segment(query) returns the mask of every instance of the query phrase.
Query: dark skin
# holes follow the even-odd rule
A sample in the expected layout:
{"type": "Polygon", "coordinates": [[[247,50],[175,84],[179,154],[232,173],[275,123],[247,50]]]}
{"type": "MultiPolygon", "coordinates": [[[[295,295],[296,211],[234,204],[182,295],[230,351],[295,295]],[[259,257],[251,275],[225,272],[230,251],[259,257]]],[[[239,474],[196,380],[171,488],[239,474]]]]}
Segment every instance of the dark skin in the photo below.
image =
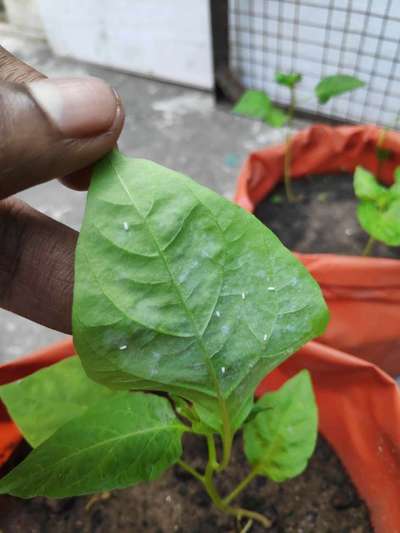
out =
{"type": "MultiPolygon", "coordinates": [[[[44,215],[12,195],[18,192],[43,182],[63,176],[60,180],[64,185],[77,190],[87,190],[90,177],[88,167],[115,146],[123,125],[123,111],[118,98],[110,91],[110,106],[115,105],[109,124],[84,123],[75,136],[69,136],[62,133],[36,102],[29,90],[29,82],[43,78],[42,74],[20,61],[0,46],[0,307],[62,332],[71,333],[71,317],[74,255],[78,233],[70,228],[44,215]]],[[[60,195],[63,187],[60,183],[60,195]]]]}

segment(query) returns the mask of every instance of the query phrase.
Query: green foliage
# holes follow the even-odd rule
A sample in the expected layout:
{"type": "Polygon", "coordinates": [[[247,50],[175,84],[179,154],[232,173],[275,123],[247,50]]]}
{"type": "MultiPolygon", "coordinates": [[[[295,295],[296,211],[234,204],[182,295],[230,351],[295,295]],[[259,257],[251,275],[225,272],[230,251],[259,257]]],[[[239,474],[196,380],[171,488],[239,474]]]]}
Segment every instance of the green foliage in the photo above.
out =
{"type": "Polygon", "coordinates": [[[281,127],[288,121],[288,116],[281,110],[275,106],[273,104],[267,94],[263,91],[251,90],[247,90],[236,104],[233,109],[234,112],[252,118],[261,119],[273,127],[281,127]]]}
{"type": "Polygon", "coordinates": [[[266,476],[275,481],[283,481],[299,474],[305,469],[309,458],[314,451],[317,435],[318,417],[311,381],[307,371],[303,370],[284,384],[278,391],[265,394],[257,403],[258,408],[263,409],[249,422],[244,427],[244,444],[246,457],[252,465],[255,472],[266,476]]]}
{"type": "Polygon", "coordinates": [[[0,481],[0,493],[6,493],[24,498],[28,498],[39,495],[53,497],[66,497],[126,487],[142,481],[154,480],[167,468],[176,462],[181,456],[181,436],[184,428],[175,415],[169,403],[166,399],[151,394],[120,392],[98,402],[95,406],[89,407],[84,414],[71,420],[58,429],[54,434],[34,449],[28,457],[0,481]]]}
{"type": "Polygon", "coordinates": [[[294,72],[292,73],[288,73],[278,72],[275,74],[275,78],[278,84],[292,88],[296,86],[302,79],[302,74],[294,72]]]}
{"type": "Polygon", "coordinates": [[[360,224],[367,233],[373,238],[390,246],[400,246],[400,172],[398,167],[395,173],[395,182],[392,186],[388,188],[378,183],[374,175],[360,166],[356,168],[354,176],[354,188],[356,196],[360,201],[357,208],[357,216],[360,224]]]}
{"type": "Polygon", "coordinates": [[[317,85],[314,90],[320,104],[326,104],[331,98],[364,86],[364,82],[355,77],[350,75],[338,74],[339,75],[334,75],[323,78],[317,85]]]}
{"type": "Polygon", "coordinates": [[[52,435],[63,424],[84,413],[88,407],[113,394],[111,390],[90,380],[83,371],[78,357],[71,357],[59,363],[41,370],[22,380],[0,387],[0,396],[12,418],[30,445],[35,447],[52,435]]]}
{"type": "Polygon", "coordinates": [[[91,378],[114,389],[157,390],[173,393],[194,402],[199,414],[221,419],[221,401],[225,402],[231,416],[242,411],[243,398],[251,396],[260,379],[307,341],[323,332],[327,321],[326,307],[316,283],[306,270],[266,227],[251,214],[182,175],[145,160],[131,160],[115,151],[96,165],[77,249],[73,317],[74,343],[85,369],[91,378]]]}
{"type": "Polygon", "coordinates": [[[249,213],[184,176],[148,161],[129,159],[114,151],[96,165],[76,255],[73,318],[74,342],[85,371],[100,386],[87,378],[77,358],[64,361],[0,390],[0,394],[25,436],[36,447],[22,463],[0,481],[0,492],[27,498],[38,495],[64,497],[120,488],[157,478],[166,468],[177,462],[197,477],[216,506],[239,520],[246,516],[266,526],[269,521],[260,514],[229,506],[236,492],[222,500],[212,478],[229,464],[233,435],[245,422],[245,451],[258,473],[284,480],[304,468],[315,440],[315,407],[307,374],[301,374],[279,390],[254,404],[254,390],[263,377],[307,341],[322,333],[327,323],[327,309],[317,285],[308,272],[265,226],[249,213]],[[181,435],[186,431],[207,437],[209,460],[203,475],[181,461],[181,435]],[[220,433],[224,449],[221,458],[216,458],[215,433],[220,433]],[[290,423],[296,435],[287,434],[277,419],[290,423]],[[143,391],[163,392],[163,397],[143,391]],[[263,426],[272,430],[265,436],[263,426]]]}

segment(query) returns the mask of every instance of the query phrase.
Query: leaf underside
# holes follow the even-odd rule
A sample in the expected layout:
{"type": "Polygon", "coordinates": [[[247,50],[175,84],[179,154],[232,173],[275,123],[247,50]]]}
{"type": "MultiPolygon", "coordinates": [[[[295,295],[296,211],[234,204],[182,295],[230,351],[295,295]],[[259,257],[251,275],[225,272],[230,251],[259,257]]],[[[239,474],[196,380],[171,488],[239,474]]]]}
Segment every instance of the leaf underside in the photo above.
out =
{"type": "Polygon", "coordinates": [[[260,475],[264,475],[275,481],[283,481],[298,475],[304,470],[316,444],[318,422],[317,409],[314,397],[311,380],[308,372],[303,370],[285,383],[278,391],[265,394],[256,404],[260,412],[244,426],[244,443],[245,453],[249,461],[260,475]]]}
{"type": "Polygon", "coordinates": [[[354,176],[354,188],[356,196],[360,201],[357,207],[357,213],[358,221],[365,231],[375,239],[384,243],[390,246],[400,246],[400,176],[395,174],[395,183],[390,187],[385,187],[379,183],[373,174],[361,167],[357,167],[354,176]]]}
{"type": "Polygon", "coordinates": [[[227,403],[232,419],[236,413],[236,425],[240,425],[251,407],[242,410],[243,399],[251,397],[261,378],[307,341],[323,332],[327,322],[327,311],[318,286],[306,270],[269,230],[254,217],[237,206],[184,176],[149,161],[127,158],[114,151],[96,165],[88,197],[86,213],[77,248],[73,316],[74,343],[87,373],[96,381],[117,389],[155,390],[173,393],[192,401],[212,418],[219,413],[221,398],[227,403]]]}
{"type": "Polygon", "coordinates": [[[68,497],[126,487],[142,481],[149,481],[155,479],[167,468],[176,462],[182,454],[181,439],[183,427],[177,419],[167,399],[150,394],[119,392],[87,409],[84,414],[69,421],[31,452],[29,456],[6,476],[0,480],[0,494],[6,493],[25,498],[36,496],[59,497],[68,497]]]}

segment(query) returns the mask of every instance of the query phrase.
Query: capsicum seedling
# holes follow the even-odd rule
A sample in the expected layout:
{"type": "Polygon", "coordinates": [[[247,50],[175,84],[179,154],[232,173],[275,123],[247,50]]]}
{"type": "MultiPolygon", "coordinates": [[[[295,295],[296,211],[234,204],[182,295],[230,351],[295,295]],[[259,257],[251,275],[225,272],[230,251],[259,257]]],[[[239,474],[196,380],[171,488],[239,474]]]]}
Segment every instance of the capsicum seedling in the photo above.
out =
{"type": "MultiPolygon", "coordinates": [[[[275,78],[278,84],[285,86],[290,90],[290,101],[287,113],[285,113],[274,105],[269,97],[264,91],[254,90],[246,90],[233,109],[235,113],[242,114],[249,117],[261,119],[271,126],[279,128],[285,126],[289,129],[285,139],[285,149],[283,171],[284,184],[287,198],[289,202],[294,202],[296,199],[292,189],[291,182],[292,138],[290,132],[297,106],[296,97],[296,87],[302,80],[302,75],[296,72],[288,73],[277,72],[275,78]]],[[[334,97],[364,86],[364,82],[353,76],[340,74],[324,77],[315,87],[314,92],[319,104],[326,104],[334,97]]]]}
{"type": "Polygon", "coordinates": [[[379,183],[375,176],[363,167],[359,166],[355,169],[354,178],[354,188],[356,196],[360,200],[357,209],[357,217],[360,224],[370,236],[362,255],[370,255],[374,244],[376,240],[382,242],[388,246],[400,246],[400,166],[396,169],[394,177],[394,184],[390,187],[386,187],[379,183]]]}
{"type": "Polygon", "coordinates": [[[262,378],[306,342],[322,333],[327,323],[327,309],[318,286],[303,266],[262,223],[243,209],[180,174],[149,161],[129,159],[115,150],[95,166],[76,255],[73,319],[74,344],[79,357],[68,359],[16,383],[0,387],[0,396],[33,450],[20,464],[0,481],[0,492],[28,499],[34,496],[67,497],[117,489],[155,479],[175,463],[199,480],[216,507],[239,521],[246,532],[254,520],[268,528],[269,518],[234,504],[237,496],[258,475],[281,482],[302,472],[314,448],[317,434],[317,413],[310,377],[306,371],[300,372],[279,389],[254,402],[255,389],[262,378]],[[214,480],[230,466],[233,436],[242,430],[245,454],[249,463],[249,475],[227,494],[219,494],[214,480]],[[186,462],[182,450],[182,434],[191,432],[208,443],[208,461],[202,472],[186,462]],[[215,439],[222,441],[220,452],[215,439]]]}

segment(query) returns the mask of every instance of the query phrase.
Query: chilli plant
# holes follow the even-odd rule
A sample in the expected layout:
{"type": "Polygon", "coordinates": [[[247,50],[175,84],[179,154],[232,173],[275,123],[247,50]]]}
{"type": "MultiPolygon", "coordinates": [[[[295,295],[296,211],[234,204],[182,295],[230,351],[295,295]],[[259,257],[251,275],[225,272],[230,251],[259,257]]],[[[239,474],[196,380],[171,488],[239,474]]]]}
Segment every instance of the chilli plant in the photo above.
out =
{"type": "Polygon", "coordinates": [[[363,255],[371,255],[375,241],[379,241],[389,246],[400,246],[400,166],[395,170],[394,177],[394,184],[390,187],[386,187],[379,183],[377,179],[372,173],[360,166],[355,169],[354,178],[354,187],[355,193],[359,201],[357,208],[357,217],[360,224],[365,231],[369,234],[369,238],[363,252],[363,255]]]}
{"type": "Polygon", "coordinates": [[[217,508],[237,519],[246,532],[254,520],[267,527],[269,518],[234,504],[239,493],[258,475],[280,482],[302,473],[315,446],[317,430],[317,412],[308,371],[301,371],[278,390],[254,401],[255,388],[263,377],[307,341],[322,333],[327,323],[327,309],[316,282],[294,256],[279,241],[274,234],[249,213],[184,176],[146,160],[128,159],[115,150],[96,165],[88,196],[86,211],[76,253],[73,323],[74,343],[79,357],[69,358],[15,383],[0,387],[0,396],[33,450],[16,468],[0,480],[0,492],[26,498],[38,495],[58,498],[108,491],[155,479],[174,463],[198,479],[217,508]],[[219,494],[215,480],[230,466],[233,437],[241,429],[243,434],[243,449],[249,463],[248,475],[227,494],[219,494]],[[207,440],[209,458],[202,472],[185,461],[181,437],[187,432],[207,440]]]}
{"type": "MultiPolygon", "coordinates": [[[[285,139],[285,146],[283,170],[284,185],[288,202],[294,202],[296,198],[293,192],[291,182],[292,144],[292,136],[290,131],[296,110],[297,105],[296,92],[296,88],[302,79],[302,74],[294,72],[290,73],[276,72],[275,79],[277,83],[288,88],[290,92],[290,100],[287,112],[285,112],[273,105],[272,101],[264,91],[254,90],[246,90],[233,109],[234,112],[254,118],[262,119],[268,124],[274,127],[278,128],[286,126],[288,129],[285,139]]],[[[364,82],[353,76],[341,74],[324,77],[314,88],[314,92],[319,104],[324,104],[330,101],[334,97],[364,86],[364,82]]]]}

